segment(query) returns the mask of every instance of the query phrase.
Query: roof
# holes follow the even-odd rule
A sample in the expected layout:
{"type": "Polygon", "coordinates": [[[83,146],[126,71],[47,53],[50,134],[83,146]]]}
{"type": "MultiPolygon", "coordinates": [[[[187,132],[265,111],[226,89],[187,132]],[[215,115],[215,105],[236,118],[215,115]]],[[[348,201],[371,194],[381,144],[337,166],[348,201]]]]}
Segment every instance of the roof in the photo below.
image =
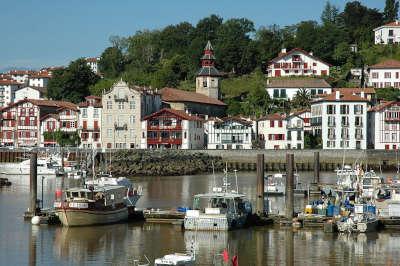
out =
{"type": "Polygon", "coordinates": [[[83,108],[87,107],[92,106],[96,108],[102,108],[102,103],[100,102],[95,102],[91,104],[87,101],[83,102],[82,102],[78,104],[78,107],[83,108]]]}
{"type": "Polygon", "coordinates": [[[77,105],[70,102],[61,101],[57,101],[38,99],[23,99],[19,101],[18,101],[7,106],[0,110],[2,110],[2,111],[20,104],[22,103],[29,102],[35,105],[40,106],[52,107],[60,109],[68,109],[77,110],[77,105]]]}
{"type": "Polygon", "coordinates": [[[300,115],[307,112],[311,112],[311,110],[309,109],[303,109],[295,111],[290,115],[300,115]]]}
{"type": "Polygon", "coordinates": [[[208,40],[206,45],[204,49],[205,50],[209,50],[213,51],[214,50],[211,44],[210,40],[208,40]]]}
{"type": "Polygon", "coordinates": [[[16,91],[21,91],[23,89],[33,89],[39,91],[41,93],[45,93],[47,92],[47,88],[45,87],[30,86],[27,86],[23,87],[16,91]]]}
{"type": "Polygon", "coordinates": [[[372,87],[368,87],[366,88],[334,88],[333,91],[337,91],[337,90],[346,92],[350,93],[359,94],[362,92],[364,92],[366,94],[375,94],[376,92],[374,88],[372,87]]]}
{"type": "Polygon", "coordinates": [[[269,114],[258,119],[257,121],[272,120],[282,120],[286,119],[286,115],[285,114],[275,113],[273,114],[269,114]]]}
{"type": "Polygon", "coordinates": [[[288,52],[284,53],[280,53],[277,57],[270,60],[270,62],[274,62],[279,60],[286,56],[287,56],[295,52],[299,52],[308,56],[329,66],[333,66],[332,65],[315,56],[304,50],[300,48],[294,48],[288,52]]]}
{"type": "Polygon", "coordinates": [[[50,78],[52,77],[50,73],[48,72],[37,72],[39,73],[35,73],[29,76],[29,78],[50,78]]]}
{"type": "Polygon", "coordinates": [[[350,92],[344,91],[339,91],[340,96],[339,99],[336,99],[336,93],[338,92],[334,92],[325,96],[315,100],[314,102],[322,102],[326,101],[333,102],[368,102],[368,100],[350,92]]]}
{"type": "Polygon", "coordinates": [[[22,83],[20,83],[14,80],[5,79],[1,79],[0,81],[0,85],[22,85],[22,83]]]}
{"type": "Polygon", "coordinates": [[[213,66],[204,66],[198,71],[197,76],[217,76],[215,77],[221,76],[221,75],[217,69],[213,66]]]}
{"type": "Polygon", "coordinates": [[[386,60],[371,66],[368,68],[379,69],[396,68],[400,68],[400,61],[393,59],[389,59],[387,60],[386,60]]]}
{"type": "Polygon", "coordinates": [[[58,114],[50,113],[51,114],[47,114],[41,117],[40,118],[41,122],[42,121],[48,118],[53,118],[57,120],[59,119],[59,115],[58,114]]]}
{"type": "Polygon", "coordinates": [[[151,118],[156,117],[165,112],[167,112],[179,117],[183,119],[183,120],[196,121],[203,121],[203,119],[195,115],[191,115],[185,112],[186,111],[172,109],[168,108],[164,108],[156,112],[145,117],[144,116],[144,120],[148,120],[151,118]]]}
{"type": "Polygon", "coordinates": [[[96,57],[90,57],[85,59],[87,63],[88,62],[97,62],[98,60],[98,58],[96,57]]]}
{"type": "Polygon", "coordinates": [[[331,88],[331,86],[328,82],[323,79],[305,78],[277,78],[273,79],[269,79],[269,83],[267,84],[267,88],[331,88]]]}
{"type": "Polygon", "coordinates": [[[400,21],[396,20],[396,21],[391,22],[384,25],[378,27],[373,30],[374,31],[378,30],[385,27],[400,27],[400,21]]]}
{"type": "Polygon", "coordinates": [[[8,73],[11,75],[29,75],[33,73],[33,71],[27,70],[10,70],[8,73]]]}
{"type": "Polygon", "coordinates": [[[181,90],[173,88],[163,88],[161,91],[162,99],[163,101],[168,102],[192,102],[204,104],[213,105],[226,106],[226,104],[219,100],[214,98],[209,97],[205,95],[199,93],[181,90]]]}
{"type": "Polygon", "coordinates": [[[379,112],[395,104],[400,105],[400,102],[394,101],[382,101],[380,104],[370,108],[368,111],[373,112],[379,112]]]}
{"type": "Polygon", "coordinates": [[[103,99],[99,96],[91,95],[87,96],[86,95],[85,99],[93,99],[99,100],[103,99]]]}
{"type": "Polygon", "coordinates": [[[226,122],[231,121],[239,123],[245,125],[250,126],[252,125],[252,121],[249,121],[237,116],[232,116],[230,117],[226,117],[216,120],[215,121],[216,124],[222,124],[226,122]]]}

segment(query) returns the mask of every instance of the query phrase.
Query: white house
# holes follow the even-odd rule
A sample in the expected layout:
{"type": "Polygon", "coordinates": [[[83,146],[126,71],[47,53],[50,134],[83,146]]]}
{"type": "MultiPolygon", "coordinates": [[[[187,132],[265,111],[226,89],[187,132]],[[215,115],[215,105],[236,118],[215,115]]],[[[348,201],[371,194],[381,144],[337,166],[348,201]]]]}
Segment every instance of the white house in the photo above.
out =
{"type": "Polygon", "coordinates": [[[332,89],[331,85],[323,79],[307,78],[287,78],[289,79],[281,78],[270,78],[267,82],[267,87],[266,89],[270,97],[274,99],[279,99],[292,100],[296,95],[298,91],[305,90],[311,95],[323,94],[327,94],[331,93],[332,89]]]}
{"type": "Polygon", "coordinates": [[[316,100],[311,104],[311,112],[312,118],[311,123],[314,134],[321,135],[323,149],[367,149],[367,108],[368,100],[364,98],[364,95],[359,96],[346,92],[338,90],[331,94],[316,100]]]}
{"type": "Polygon", "coordinates": [[[311,124],[311,111],[308,107],[307,109],[299,110],[296,111],[289,115],[294,115],[300,117],[303,121],[303,127],[305,132],[310,132],[312,131],[311,124]]]}
{"type": "Polygon", "coordinates": [[[304,149],[304,119],[299,116],[295,114],[290,114],[286,119],[287,123],[286,124],[287,131],[286,135],[287,141],[287,149],[304,149]]]}
{"type": "Polygon", "coordinates": [[[368,147],[375,149],[396,150],[400,148],[400,102],[392,101],[383,102],[379,105],[372,107],[368,112],[368,147]]]}
{"type": "Polygon", "coordinates": [[[387,44],[400,43],[400,23],[397,19],[396,21],[389,23],[374,29],[375,40],[375,44],[387,44]]]}
{"type": "Polygon", "coordinates": [[[376,64],[369,67],[369,73],[368,86],[371,86],[375,88],[387,88],[389,87],[400,88],[400,61],[392,59],[389,59],[376,64]]]}
{"type": "Polygon", "coordinates": [[[86,101],[78,104],[79,113],[78,126],[78,130],[81,140],[80,148],[101,148],[101,125],[102,105],[102,101],[101,97],[95,96],[85,96],[86,101]]]}
{"type": "Polygon", "coordinates": [[[301,76],[329,76],[329,69],[331,65],[318,58],[314,56],[312,52],[307,52],[299,48],[295,48],[288,52],[287,53],[286,49],[282,49],[281,53],[275,58],[269,61],[267,68],[268,77],[301,76]]]}
{"type": "Polygon", "coordinates": [[[28,82],[28,80],[29,76],[34,72],[27,70],[11,70],[7,73],[11,76],[11,78],[19,83],[22,83],[27,84],[28,82]]]}
{"type": "Polygon", "coordinates": [[[99,58],[97,57],[93,57],[91,58],[87,58],[85,59],[87,63],[87,64],[91,69],[94,73],[98,74],[99,73],[98,70],[98,64],[99,58]]]}
{"type": "Polygon", "coordinates": [[[44,92],[44,88],[35,87],[31,87],[27,86],[28,87],[24,87],[15,91],[15,97],[14,102],[27,98],[28,99],[42,99],[43,97],[44,92]]]}
{"type": "Polygon", "coordinates": [[[252,149],[253,122],[239,117],[226,117],[221,119],[219,118],[212,118],[205,122],[205,133],[207,137],[207,149],[252,149]]]}
{"type": "Polygon", "coordinates": [[[204,120],[198,116],[189,114],[184,111],[165,108],[144,118],[142,122],[142,128],[141,149],[156,149],[160,148],[173,149],[204,149],[204,120]]]}
{"type": "Polygon", "coordinates": [[[28,85],[34,87],[39,87],[44,88],[42,87],[47,87],[49,81],[51,77],[51,75],[49,72],[45,71],[39,71],[39,72],[31,74],[28,78],[28,85]]]}
{"type": "Polygon", "coordinates": [[[11,103],[15,102],[15,92],[20,89],[23,85],[23,84],[14,80],[0,80],[0,107],[3,107],[7,106],[11,103]]]}
{"type": "Polygon", "coordinates": [[[287,131],[286,125],[287,123],[285,115],[279,114],[271,114],[261,118],[257,120],[258,127],[257,132],[258,130],[258,136],[259,140],[263,142],[265,149],[286,149],[287,147],[286,135],[287,131]]]}

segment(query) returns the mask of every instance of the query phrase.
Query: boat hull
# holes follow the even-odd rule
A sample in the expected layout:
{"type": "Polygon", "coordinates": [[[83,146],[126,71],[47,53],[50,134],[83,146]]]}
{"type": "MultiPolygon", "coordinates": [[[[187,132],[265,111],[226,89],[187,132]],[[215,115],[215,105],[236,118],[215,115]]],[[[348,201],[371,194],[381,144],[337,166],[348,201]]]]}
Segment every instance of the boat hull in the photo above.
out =
{"type": "Polygon", "coordinates": [[[128,207],[124,207],[119,209],[113,210],[106,210],[108,211],[100,210],[73,209],[57,209],[56,212],[61,222],[65,226],[80,226],[97,225],[115,223],[127,220],[128,218],[128,207]]]}

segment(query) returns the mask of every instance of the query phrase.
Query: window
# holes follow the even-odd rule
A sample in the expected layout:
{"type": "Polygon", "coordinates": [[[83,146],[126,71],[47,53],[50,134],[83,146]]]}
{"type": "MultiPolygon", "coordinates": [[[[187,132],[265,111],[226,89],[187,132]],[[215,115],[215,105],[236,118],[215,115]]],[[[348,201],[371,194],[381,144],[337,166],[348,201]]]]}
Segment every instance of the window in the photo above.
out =
{"type": "Polygon", "coordinates": [[[130,117],[130,123],[133,124],[135,123],[135,117],[136,116],[132,115],[130,117]]]}
{"type": "Polygon", "coordinates": [[[112,100],[108,100],[107,103],[107,109],[112,109],[112,100]]]}
{"type": "Polygon", "coordinates": [[[279,90],[278,89],[274,89],[273,92],[273,98],[279,98],[279,90]]]}
{"type": "Polygon", "coordinates": [[[362,129],[358,128],[356,128],[355,133],[356,140],[357,139],[362,139],[363,138],[362,129]]]}
{"type": "Polygon", "coordinates": [[[130,129],[130,138],[134,138],[135,137],[135,133],[134,129],[130,129]]]}
{"type": "Polygon", "coordinates": [[[354,114],[363,114],[363,106],[361,105],[354,105],[354,114]]]}
{"type": "Polygon", "coordinates": [[[80,109],[82,110],[82,116],[83,118],[87,118],[87,109],[85,108],[80,109]]]}
{"type": "Polygon", "coordinates": [[[112,137],[112,132],[113,134],[112,130],[113,129],[107,129],[107,137],[112,137]]]}
{"type": "Polygon", "coordinates": [[[377,79],[379,78],[379,73],[377,72],[372,72],[372,78],[377,79]]]}
{"type": "Polygon", "coordinates": [[[302,140],[302,136],[300,131],[297,131],[297,140],[300,141],[302,140]]]}
{"type": "Polygon", "coordinates": [[[124,102],[119,102],[118,104],[118,108],[119,110],[123,110],[124,108],[124,102]]]}
{"type": "Polygon", "coordinates": [[[274,120],[271,120],[270,123],[270,127],[273,128],[274,126],[274,120]]]}
{"type": "Polygon", "coordinates": [[[113,118],[112,115],[107,115],[107,123],[112,123],[113,118]]]}
{"type": "Polygon", "coordinates": [[[282,127],[283,126],[283,122],[281,121],[282,120],[278,121],[278,127],[282,127]]]}
{"type": "Polygon", "coordinates": [[[335,126],[335,117],[333,116],[328,116],[328,126],[333,127],[335,126]]]}
{"type": "Polygon", "coordinates": [[[335,105],[327,105],[327,114],[335,114],[336,113],[335,109],[335,105]]]}
{"type": "Polygon", "coordinates": [[[391,78],[391,72],[385,72],[384,74],[384,78],[387,79],[391,78]]]}
{"type": "Polygon", "coordinates": [[[341,118],[341,125],[344,126],[349,126],[349,117],[348,116],[344,116],[342,117],[341,118]]]}
{"type": "Polygon", "coordinates": [[[287,140],[291,140],[292,139],[291,136],[291,131],[288,131],[287,134],[287,140]]]}
{"type": "Polygon", "coordinates": [[[349,106],[347,105],[340,105],[340,114],[344,115],[345,114],[349,114],[349,106]]]}
{"type": "Polygon", "coordinates": [[[203,81],[203,87],[207,87],[207,80],[205,78],[203,81]]]}
{"type": "Polygon", "coordinates": [[[281,93],[280,97],[283,98],[287,98],[286,89],[282,89],[281,92],[281,93]]]}
{"type": "Polygon", "coordinates": [[[93,118],[94,116],[94,118],[98,118],[99,116],[99,109],[98,108],[94,108],[93,118]]]}
{"type": "Polygon", "coordinates": [[[133,99],[131,100],[129,106],[130,104],[130,109],[133,110],[131,109],[135,109],[135,102],[133,99]]]}
{"type": "Polygon", "coordinates": [[[348,139],[349,137],[349,129],[347,128],[342,128],[341,133],[341,138],[344,139],[348,139]]]}
{"type": "Polygon", "coordinates": [[[389,30],[389,32],[388,36],[392,37],[393,35],[393,30],[389,30]]]}
{"type": "Polygon", "coordinates": [[[363,124],[362,117],[360,116],[356,116],[355,119],[355,126],[359,127],[363,126],[363,124]]]}
{"type": "Polygon", "coordinates": [[[335,133],[335,128],[328,128],[328,138],[331,139],[335,139],[336,138],[335,133]]]}

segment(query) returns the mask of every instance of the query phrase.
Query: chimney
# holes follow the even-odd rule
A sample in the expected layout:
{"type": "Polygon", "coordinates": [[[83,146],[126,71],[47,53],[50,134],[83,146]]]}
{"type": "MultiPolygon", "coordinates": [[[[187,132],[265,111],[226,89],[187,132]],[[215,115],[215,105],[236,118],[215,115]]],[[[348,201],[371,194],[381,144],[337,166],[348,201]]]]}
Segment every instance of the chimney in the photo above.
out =
{"type": "Polygon", "coordinates": [[[282,54],[286,54],[287,52],[286,48],[282,48],[281,53],[282,54]]]}
{"type": "Polygon", "coordinates": [[[311,50],[309,53],[310,56],[313,56],[313,52],[311,50]]]}
{"type": "Polygon", "coordinates": [[[336,91],[335,92],[335,98],[336,100],[340,100],[340,91],[338,90],[336,91]]]}

